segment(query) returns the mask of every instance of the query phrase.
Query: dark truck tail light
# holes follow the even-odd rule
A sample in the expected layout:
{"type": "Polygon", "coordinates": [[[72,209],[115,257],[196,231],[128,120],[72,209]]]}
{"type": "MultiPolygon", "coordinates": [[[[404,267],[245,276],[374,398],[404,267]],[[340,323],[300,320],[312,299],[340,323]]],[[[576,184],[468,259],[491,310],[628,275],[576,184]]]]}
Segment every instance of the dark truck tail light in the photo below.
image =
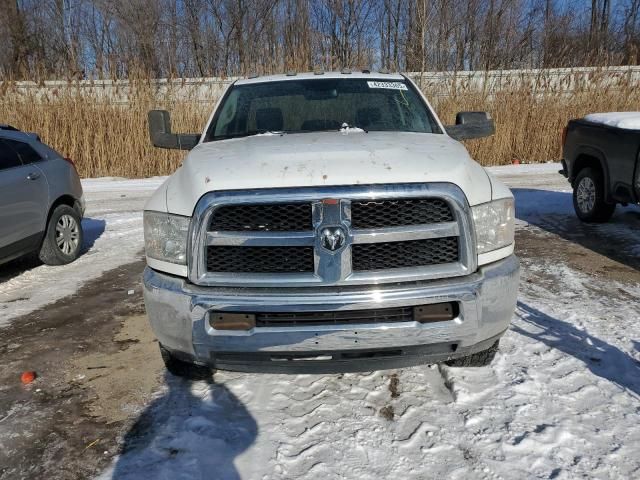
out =
{"type": "MultiPolygon", "coordinates": [[[[566,125],[562,130],[561,137],[561,146],[562,150],[564,150],[564,146],[565,146],[567,136],[568,128],[566,125]]],[[[562,169],[557,172],[568,178],[568,174],[567,165],[565,159],[561,157],[562,169]]],[[[562,155],[564,158],[564,151],[563,151],[562,155]]]]}

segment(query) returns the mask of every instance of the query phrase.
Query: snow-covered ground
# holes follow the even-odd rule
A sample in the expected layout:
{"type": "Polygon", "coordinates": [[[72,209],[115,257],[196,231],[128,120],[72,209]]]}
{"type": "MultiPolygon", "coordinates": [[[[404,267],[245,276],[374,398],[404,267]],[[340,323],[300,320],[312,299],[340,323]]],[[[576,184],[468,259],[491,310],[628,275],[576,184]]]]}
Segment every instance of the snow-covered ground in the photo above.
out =
{"type": "MultiPolygon", "coordinates": [[[[521,293],[511,329],[501,342],[501,350],[491,368],[416,367],[394,371],[338,375],[253,375],[217,372],[214,383],[201,382],[189,383],[170,377],[154,402],[138,420],[153,427],[145,436],[125,443],[125,452],[101,478],[105,479],[166,478],[219,478],[379,478],[517,479],[528,478],[640,478],[640,354],[637,348],[640,286],[613,282],[586,275],[551,257],[524,262],[521,293]],[[613,289],[619,293],[610,297],[603,292],[613,289]]],[[[562,248],[556,235],[536,225],[573,217],[569,185],[557,173],[559,165],[553,164],[490,169],[515,189],[520,228],[549,239],[549,248],[562,248]]],[[[632,234],[639,224],[626,225],[627,210],[619,212],[611,229],[621,235],[632,234]]]]}
{"type": "MultiPolygon", "coordinates": [[[[636,267],[625,265],[624,259],[640,255],[640,209],[619,209],[611,224],[585,227],[574,219],[569,185],[558,173],[558,163],[501,167],[489,169],[515,190],[522,263],[522,282],[517,310],[492,367],[471,369],[438,366],[344,375],[263,375],[217,372],[212,382],[189,382],[167,375],[153,402],[137,414],[136,423],[124,437],[123,453],[99,479],[290,478],[449,478],[454,479],[591,478],[640,479],[640,292],[636,267]],[[602,264],[594,274],[594,262],[602,264]]],[[[40,267],[20,273],[0,284],[0,310],[5,320],[73,292],[78,285],[117,265],[136,259],[142,247],[140,207],[161,179],[135,181],[102,179],[84,181],[89,207],[87,224],[95,241],[78,263],[58,270],[40,267]]]]}

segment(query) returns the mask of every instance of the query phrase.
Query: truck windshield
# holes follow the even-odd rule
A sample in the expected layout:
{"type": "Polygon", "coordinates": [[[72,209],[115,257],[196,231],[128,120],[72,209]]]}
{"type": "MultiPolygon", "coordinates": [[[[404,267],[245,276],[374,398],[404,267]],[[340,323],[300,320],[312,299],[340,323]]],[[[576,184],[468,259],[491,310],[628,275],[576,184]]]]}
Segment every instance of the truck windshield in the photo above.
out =
{"type": "Polygon", "coordinates": [[[441,133],[433,116],[412,85],[402,80],[387,81],[362,79],[302,79],[239,85],[232,87],[214,117],[205,137],[205,142],[267,133],[300,133],[360,128],[365,131],[384,131],[434,133],[441,133]]]}

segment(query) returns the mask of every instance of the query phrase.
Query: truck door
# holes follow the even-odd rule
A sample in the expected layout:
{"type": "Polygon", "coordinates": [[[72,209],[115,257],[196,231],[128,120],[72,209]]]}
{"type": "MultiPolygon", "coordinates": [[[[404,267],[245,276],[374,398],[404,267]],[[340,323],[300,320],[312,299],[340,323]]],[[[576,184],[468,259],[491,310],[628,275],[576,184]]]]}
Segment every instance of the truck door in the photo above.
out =
{"type": "Polygon", "coordinates": [[[48,204],[48,186],[46,178],[40,169],[35,164],[22,162],[20,151],[27,149],[34,151],[27,143],[9,139],[0,139],[0,249],[11,245],[17,249],[30,248],[30,242],[36,246],[45,228],[48,204]]]}

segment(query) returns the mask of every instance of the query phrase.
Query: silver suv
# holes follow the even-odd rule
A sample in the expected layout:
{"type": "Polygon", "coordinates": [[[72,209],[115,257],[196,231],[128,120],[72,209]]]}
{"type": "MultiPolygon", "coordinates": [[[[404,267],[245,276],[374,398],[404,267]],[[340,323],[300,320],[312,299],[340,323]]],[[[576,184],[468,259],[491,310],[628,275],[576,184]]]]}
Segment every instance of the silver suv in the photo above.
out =
{"type": "Polygon", "coordinates": [[[83,237],[81,222],[85,207],[81,183],[73,162],[42,143],[36,134],[22,132],[11,126],[0,124],[0,264],[30,253],[36,253],[41,261],[49,265],[62,265],[77,259],[82,247],[83,237]]]}

